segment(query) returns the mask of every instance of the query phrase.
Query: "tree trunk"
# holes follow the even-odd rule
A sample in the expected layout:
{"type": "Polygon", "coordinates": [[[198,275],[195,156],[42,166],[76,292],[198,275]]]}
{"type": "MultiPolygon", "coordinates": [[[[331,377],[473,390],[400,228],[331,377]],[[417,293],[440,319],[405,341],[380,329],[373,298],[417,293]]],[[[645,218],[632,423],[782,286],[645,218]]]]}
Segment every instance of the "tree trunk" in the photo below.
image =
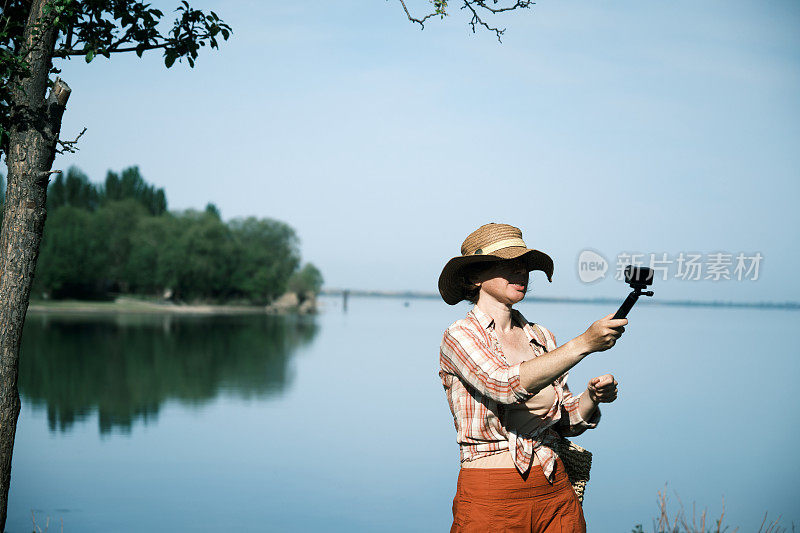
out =
{"type": "Polygon", "coordinates": [[[0,235],[0,532],[5,529],[13,447],[20,406],[17,384],[20,341],[46,216],[46,194],[50,171],[55,155],[61,120],[70,91],[66,84],[57,79],[46,99],[56,35],[51,23],[53,15],[44,13],[45,0],[32,0],[24,35],[26,59],[30,69],[29,75],[22,79],[12,79],[12,124],[9,135],[9,148],[6,159],[8,169],[6,199],[4,206],[2,231],[0,235]]]}

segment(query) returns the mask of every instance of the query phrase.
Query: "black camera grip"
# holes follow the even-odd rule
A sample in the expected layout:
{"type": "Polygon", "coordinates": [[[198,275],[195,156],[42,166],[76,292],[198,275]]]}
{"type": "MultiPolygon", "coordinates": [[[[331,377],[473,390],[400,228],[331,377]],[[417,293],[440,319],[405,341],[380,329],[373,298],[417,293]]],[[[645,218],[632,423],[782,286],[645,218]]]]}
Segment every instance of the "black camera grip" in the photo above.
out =
{"type": "Polygon", "coordinates": [[[622,304],[612,319],[618,319],[625,318],[632,308],[638,299],[639,295],[638,291],[633,291],[628,295],[626,299],[622,304]]]}

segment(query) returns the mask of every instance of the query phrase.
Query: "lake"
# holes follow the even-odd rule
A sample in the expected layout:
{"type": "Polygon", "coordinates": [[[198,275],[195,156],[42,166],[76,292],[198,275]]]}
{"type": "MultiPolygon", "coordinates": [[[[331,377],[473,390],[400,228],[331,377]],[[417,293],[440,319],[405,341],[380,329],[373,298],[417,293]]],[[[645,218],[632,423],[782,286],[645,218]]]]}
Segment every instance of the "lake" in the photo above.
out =
{"type": "MultiPolygon", "coordinates": [[[[88,316],[29,315],[24,332],[19,381],[22,406],[14,452],[7,532],[26,533],[32,531],[32,511],[41,529],[49,516],[51,531],[58,531],[63,518],[64,532],[231,531],[448,531],[459,463],[453,423],[438,375],[438,348],[444,328],[467,312],[466,304],[450,307],[436,300],[351,298],[346,313],[337,298],[322,298],[323,310],[317,317],[230,316],[214,317],[132,315],[88,316]]],[[[725,524],[756,532],[766,512],[786,527],[800,523],[798,396],[794,388],[800,375],[800,349],[796,340],[799,311],[643,305],[634,309],[625,335],[612,350],[591,355],[570,371],[569,384],[577,395],[592,377],[611,371],[621,384],[619,400],[605,406],[599,427],[573,439],[595,454],[584,509],[591,532],[628,532],[639,522],[649,531],[658,512],[658,492],[666,490],[673,515],[680,499],[691,519],[692,504],[717,519],[725,503],[725,524]]],[[[551,328],[560,344],[583,332],[593,321],[615,310],[606,305],[532,302],[518,306],[527,318],[551,328]]]]}

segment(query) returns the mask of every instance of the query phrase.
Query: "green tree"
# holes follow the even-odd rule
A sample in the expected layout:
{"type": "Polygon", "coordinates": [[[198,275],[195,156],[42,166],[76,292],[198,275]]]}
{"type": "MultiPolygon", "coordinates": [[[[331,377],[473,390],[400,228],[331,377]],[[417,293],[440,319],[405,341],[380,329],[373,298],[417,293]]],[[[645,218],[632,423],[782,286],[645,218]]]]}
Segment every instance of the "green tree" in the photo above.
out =
{"type": "Polygon", "coordinates": [[[235,254],[232,259],[235,265],[231,283],[237,293],[255,302],[268,303],[285,292],[289,279],[300,263],[299,240],[291,227],[280,221],[249,217],[242,219],[234,219],[229,224],[235,244],[235,254]]]}
{"type": "Polygon", "coordinates": [[[160,271],[164,275],[163,282],[172,289],[176,298],[184,300],[195,300],[203,298],[224,299],[230,294],[232,272],[234,267],[231,257],[235,255],[233,239],[229,228],[213,214],[189,210],[177,216],[178,229],[171,246],[161,251],[160,271]]]}
{"type": "Polygon", "coordinates": [[[205,210],[205,213],[219,220],[221,220],[221,214],[218,208],[215,204],[211,203],[207,203],[205,210]]]}
{"type": "Polygon", "coordinates": [[[312,263],[306,263],[302,268],[291,275],[288,286],[289,290],[298,294],[301,298],[305,295],[309,293],[317,295],[321,289],[324,281],[321,273],[312,263]]]}
{"type": "Polygon", "coordinates": [[[134,245],[133,236],[139,222],[147,216],[147,211],[137,200],[130,198],[124,200],[109,202],[96,211],[94,218],[98,228],[103,228],[99,241],[105,252],[105,259],[103,273],[109,289],[116,292],[128,292],[130,288],[128,277],[130,271],[129,262],[134,245]]]}
{"type": "Polygon", "coordinates": [[[90,182],[88,177],[76,167],[70,167],[65,176],[59,173],[49,185],[47,195],[47,211],[63,206],[71,206],[93,211],[100,205],[101,193],[95,185],[90,182]]]}
{"type": "Polygon", "coordinates": [[[170,289],[175,298],[186,300],[247,300],[253,303],[268,303],[289,288],[302,296],[317,292],[322,283],[321,273],[311,264],[299,271],[298,239],[290,226],[278,221],[252,217],[224,223],[216,204],[208,203],[203,211],[191,210],[153,215],[143,202],[155,189],[143,180],[134,166],[120,176],[113,172],[108,173],[105,187],[96,187],[76,168],[51,183],[48,197],[56,217],[45,230],[33,293],[59,298],[90,298],[107,297],[108,292],[138,293],[154,295],[170,289]],[[84,264],[77,264],[81,255],[87,258],[84,264]]]}
{"type": "MultiPolygon", "coordinates": [[[[53,221],[45,229],[40,255],[45,255],[46,261],[40,258],[33,290],[34,294],[48,294],[55,298],[67,297],[84,298],[105,296],[103,291],[140,292],[152,293],[156,287],[156,268],[147,268],[147,262],[144,258],[146,253],[158,253],[146,244],[152,239],[140,234],[139,227],[147,220],[160,217],[166,212],[166,199],[163,189],[158,189],[144,182],[136,166],[123,170],[121,181],[116,173],[110,172],[106,182],[117,180],[117,187],[111,200],[105,198],[105,189],[90,182],[87,176],[76,167],[71,167],[65,176],[60,174],[49,184],[47,196],[48,209],[51,213],[55,210],[65,206],[75,207],[96,214],[89,219],[102,231],[91,232],[84,238],[97,240],[90,245],[101,251],[98,275],[101,281],[73,284],[66,290],[50,283],[59,279],[60,271],[50,271],[58,266],[58,261],[52,254],[64,252],[64,247],[53,248],[45,245],[50,231],[54,234],[49,239],[60,238],[60,232],[72,231],[69,227],[62,227],[57,230],[48,230],[53,221]],[[142,251],[136,250],[141,243],[142,251]]],[[[67,225],[79,223],[77,218],[71,217],[60,222],[67,225]]],[[[156,262],[156,256],[150,260],[150,264],[156,262]]],[[[159,243],[160,250],[166,243],[159,243]]]]}
{"type": "Polygon", "coordinates": [[[157,217],[144,217],[139,220],[131,235],[131,244],[126,277],[132,292],[151,294],[163,291],[172,281],[172,275],[166,260],[171,257],[170,249],[177,240],[180,229],[179,223],[172,214],[167,213],[157,217]]]}
{"type": "Polygon", "coordinates": [[[168,69],[177,59],[193,66],[202,46],[218,47],[218,38],[227,39],[231,29],[213,12],[206,13],[192,8],[185,0],[180,3],[171,30],[161,32],[163,13],[146,3],[133,0],[8,0],[3,2],[0,20],[0,151],[7,164],[7,200],[4,204],[0,248],[0,338],[0,532],[5,526],[13,444],[20,404],[17,383],[20,340],[45,222],[47,185],[56,152],[74,150],[74,141],[60,140],[61,121],[71,90],[66,82],[58,78],[51,80],[49,75],[58,73],[52,61],[78,55],[90,63],[98,54],[108,58],[115,53],[135,52],[139,57],[147,50],[161,50],[168,69]]]}
{"type": "Polygon", "coordinates": [[[104,273],[107,262],[101,227],[96,222],[96,215],[84,209],[70,206],[64,206],[52,211],[42,242],[35,286],[36,293],[48,293],[57,298],[64,297],[84,297],[101,295],[105,290],[104,273]]]}
{"type": "Polygon", "coordinates": [[[113,201],[129,199],[135,200],[145,207],[151,215],[162,215],[167,209],[166,199],[163,189],[157,189],[152,185],[146,183],[137,165],[123,170],[121,176],[109,170],[106,177],[103,196],[105,201],[113,201]]]}

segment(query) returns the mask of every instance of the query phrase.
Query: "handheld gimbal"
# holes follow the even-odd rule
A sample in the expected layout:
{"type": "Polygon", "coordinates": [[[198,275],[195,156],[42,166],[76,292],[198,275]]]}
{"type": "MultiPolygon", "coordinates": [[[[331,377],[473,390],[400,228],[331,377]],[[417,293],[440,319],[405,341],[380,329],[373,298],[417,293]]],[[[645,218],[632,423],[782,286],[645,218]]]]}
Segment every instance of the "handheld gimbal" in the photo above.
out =
{"type": "Polygon", "coordinates": [[[625,318],[636,302],[641,295],[652,297],[655,293],[652,291],[643,291],[647,286],[652,285],[654,272],[651,268],[645,267],[635,267],[630,265],[625,268],[625,282],[629,284],[634,290],[629,294],[616,313],[613,318],[618,319],[625,318]]]}

